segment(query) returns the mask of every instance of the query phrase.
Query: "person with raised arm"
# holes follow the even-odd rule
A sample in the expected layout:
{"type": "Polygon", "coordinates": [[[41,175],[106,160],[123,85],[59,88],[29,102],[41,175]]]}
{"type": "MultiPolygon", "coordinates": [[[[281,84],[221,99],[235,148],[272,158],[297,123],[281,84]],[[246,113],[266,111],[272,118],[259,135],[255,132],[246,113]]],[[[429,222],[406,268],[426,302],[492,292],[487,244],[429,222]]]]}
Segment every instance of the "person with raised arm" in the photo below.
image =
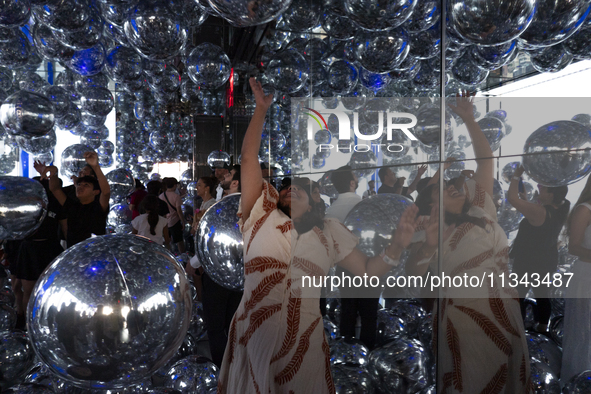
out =
{"type": "Polygon", "coordinates": [[[63,211],[67,219],[67,246],[70,247],[94,235],[106,235],[106,221],[109,210],[110,186],[98,163],[98,156],[95,151],[84,152],[85,160],[96,175],[96,178],[88,175],[77,178],[75,182],[78,201],[69,198],[62,190],[60,181],[58,177],[58,169],[54,166],[50,166],[43,169],[42,178],[49,177],[49,187],[54,196],[63,207],[63,211]],[[99,195],[98,199],[94,198],[99,195]]]}
{"type": "Polygon", "coordinates": [[[287,393],[291,392],[323,394],[335,392],[330,369],[330,351],[325,337],[319,305],[320,288],[306,288],[305,277],[322,277],[337,263],[356,275],[383,275],[396,265],[403,249],[410,244],[416,223],[417,208],[412,206],[404,212],[389,246],[379,255],[370,259],[355,248],[358,239],[336,219],[323,219],[314,207],[309,180],[295,178],[290,182],[286,181],[278,191],[263,179],[258,157],[265,116],[273,97],[264,93],[260,83],[251,77],[250,84],[256,100],[256,107],[242,145],[241,178],[242,196],[238,215],[244,242],[244,295],[230,325],[227,344],[218,381],[218,393],[287,393]]]}
{"type": "Polygon", "coordinates": [[[463,287],[447,284],[440,289],[439,307],[433,318],[436,347],[435,351],[438,362],[438,387],[445,393],[527,393],[530,386],[529,358],[524,329],[516,291],[499,280],[499,275],[504,274],[508,278],[508,243],[504,230],[497,224],[496,209],[492,200],[494,160],[490,146],[474,117],[472,99],[465,93],[456,99],[457,106],[449,105],[464,121],[471,138],[478,169],[471,178],[464,176],[448,181],[443,189],[442,204],[440,208],[439,184],[435,183],[424,188],[416,199],[420,215],[429,216],[423,222],[424,229],[414,238],[421,240],[413,245],[406,266],[407,275],[424,275],[428,271],[437,276],[487,278],[481,287],[470,284],[463,287]],[[438,251],[439,235],[439,209],[444,209],[444,222],[441,227],[444,249],[438,251]],[[442,266],[438,269],[437,252],[439,252],[442,266]]]}

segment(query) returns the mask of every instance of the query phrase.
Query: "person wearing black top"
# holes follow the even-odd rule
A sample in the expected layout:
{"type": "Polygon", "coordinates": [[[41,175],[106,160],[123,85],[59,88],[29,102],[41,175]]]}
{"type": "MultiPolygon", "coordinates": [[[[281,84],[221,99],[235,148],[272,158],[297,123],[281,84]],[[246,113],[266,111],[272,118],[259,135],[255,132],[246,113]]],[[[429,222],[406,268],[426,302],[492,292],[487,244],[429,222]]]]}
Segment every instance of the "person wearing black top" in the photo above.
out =
{"type": "Polygon", "coordinates": [[[47,192],[48,202],[47,214],[40,226],[35,232],[24,239],[20,245],[17,259],[14,267],[11,272],[20,281],[22,289],[22,305],[16,309],[25,312],[31,295],[36,282],[45,269],[63,250],[59,242],[58,232],[59,222],[63,218],[62,207],[50,191],[48,182],[46,179],[41,182],[47,192]]]}
{"type": "MultiPolygon", "coordinates": [[[[149,182],[146,186],[148,195],[154,195],[158,197],[161,193],[162,185],[163,184],[159,181],[154,180],[149,182]]],[[[168,205],[164,200],[159,199],[159,216],[167,217],[169,211],[168,205]]],[[[146,213],[140,206],[140,214],[146,213]]]]}
{"type": "Polygon", "coordinates": [[[427,170],[427,165],[420,165],[418,168],[416,177],[408,187],[403,186],[406,179],[405,177],[397,178],[396,174],[388,167],[382,167],[378,172],[378,176],[382,184],[376,194],[397,194],[402,195],[412,200],[411,194],[415,191],[422,176],[427,170]]]}
{"type": "MultiPolygon", "coordinates": [[[[534,288],[536,303],[533,311],[536,324],[535,331],[546,332],[548,323],[551,313],[551,304],[549,298],[549,286],[543,285],[544,277],[549,274],[548,280],[552,281],[552,274],[556,272],[558,260],[558,249],[557,245],[558,237],[567,218],[571,202],[565,199],[568,190],[568,186],[554,187],[546,187],[538,184],[538,203],[527,201],[524,195],[519,193],[519,185],[524,169],[520,166],[515,172],[510,184],[507,194],[507,199],[524,217],[519,226],[518,233],[511,250],[510,257],[514,259],[513,273],[517,274],[519,283],[525,274],[530,283],[536,278],[535,274],[539,275],[540,286],[534,288]]],[[[525,319],[525,309],[524,298],[530,286],[520,285],[517,289],[519,293],[522,315],[525,319]]]]}
{"type": "Polygon", "coordinates": [[[76,180],[76,196],[79,201],[77,202],[67,197],[61,188],[57,174],[59,170],[54,166],[47,167],[43,171],[43,175],[49,174],[49,186],[51,191],[62,206],[65,215],[67,219],[67,245],[70,247],[88,238],[93,234],[98,235],[102,235],[106,234],[106,221],[109,209],[110,187],[106,178],[102,172],[98,163],[98,156],[96,152],[85,152],[84,157],[96,174],[96,178],[89,176],[85,176],[81,177],[76,180]],[[94,198],[99,195],[98,199],[94,198]]]}

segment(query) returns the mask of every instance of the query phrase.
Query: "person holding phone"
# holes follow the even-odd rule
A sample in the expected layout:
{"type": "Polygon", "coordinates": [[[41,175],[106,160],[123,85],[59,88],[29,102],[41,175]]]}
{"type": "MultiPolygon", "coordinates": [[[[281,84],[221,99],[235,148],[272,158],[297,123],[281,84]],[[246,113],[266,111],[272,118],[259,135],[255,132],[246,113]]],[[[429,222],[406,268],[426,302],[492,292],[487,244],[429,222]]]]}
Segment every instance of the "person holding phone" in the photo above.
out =
{"type": "MultiPolygon", "coordinates": [[[[565,199],[568,192],[568,186],[550,187],[538,184],[537,202],[530,202],[525,198],[522,177],[524,169],[521,165],[514,173],[507,194],[507,199],[524,217],[519,226],[518,233],[511,250],[510,257],[514,259],[513,272],[517,274],[520,285],[517,289],[519,293],[522,316],[525,320],[525,306],[524,299],[530,287],[520,283],[524,277],[530,282],[539,277],[540,283],[548,273],[550,278],[556,270],[558,261],[558,249],[557,245],[558,237],[567,218],[571,203],[565,199]]],[[[535,330],[542,333],[546,332],[551,313],[551,305],[549,297],[549,286],[540,285],[534,289],[536,304],[534,308],[535,330]]]]}

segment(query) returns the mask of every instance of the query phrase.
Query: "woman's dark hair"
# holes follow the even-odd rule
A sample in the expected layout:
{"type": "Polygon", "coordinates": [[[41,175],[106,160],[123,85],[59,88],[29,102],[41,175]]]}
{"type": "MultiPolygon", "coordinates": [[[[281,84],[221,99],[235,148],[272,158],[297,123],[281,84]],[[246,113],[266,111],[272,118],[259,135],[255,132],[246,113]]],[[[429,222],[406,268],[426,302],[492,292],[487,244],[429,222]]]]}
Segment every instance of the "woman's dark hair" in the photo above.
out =
{"type": "MultiPolygon", "coordinates": [[[[450,225],[454,224],[459,225],[466,222],[472,223],[482,228],[485,228],[486,222],[483,218],[479,218],[469,215],[468,212],[472,206],[469,200],[466,198],[465,202],[462,208],[461,213],[457,214],[448,212],[445,212],[444,219],[446,224],[450,225]]],[[[431,214],[432,194],[434,189],[439,187],[438,182],[425,187],[418,195],[415,203],[419,209],[418,216],[427,216],[431,214]]],[[[449,181],[446,186],[455,183],[456,179],[449,181]]]]}
{"type": "Polygon", "coordinates": [[[143,184],[140,180],[136,178],[135,181],[135,188],[138,189],[144,190],[145,188],[143,184]]]}
{"type": "Polygon", "coordinates": [[[176,178],[168,177],[163,179],[163,183],[167,189],[171,189],[172,188],[179,183],[177,179],[176,178]]]}
{"type": "Polygon", "coordinates": [[[350,191],[350,182],[355,180],[352,170],[352,167],[348,166],[343,166],[333,171],[330,178],[334,186],[338,193],[345,193],[350,191]]]}
{"type": "Polygon", "coordinates": [[[150,226],[150,234],[156,235],[155,229],[159,221],[159,198],[154,195],[149,194],[144,197],[141,204],[141,208],[148,214],[148,223],[150,226]]]}
{"type": "Polygon", "coordinates": [[[217,187],[218,179],[212,176],[205,176],[205,177],[198,178],[204,183],[206,187],[209,187],[209,191],[211,195],[214,195],[216,187],[217,187]]]}
{"type": "MultiPolygon", "coordinates": [[[[292,185],[296,185],[306,191],[309,201],[309,205],[313,208],[309,211],[305,212],[299,220],[292,222],[294,223],[294,227],[299,234],[303,234],[311,230],[315,227],[317,227],[322,230],[324,227],[324,221],[321,215],[319,208],[312,198],[311,195],[311,184],[309,179],[305,178],[293,178],[292,185]]],[[[322,201],[321,204],[325,204],[322,201]]]]}
{"type": "Polygon", "coordinates": [[[158,196],[161,192],[162,186],[161,182],[154,180],[151,181],[147,183],[147,190],[148,194],[158,196]]]}
{"type": "MultiPolygon", "coordinates": [[[[568,193],[568,186],[561,186],[557,187],[548,187],[547,190],[548,192],[553,194],[553,199],[552,203],[556,205],[560,205],[564,202],[562,201],[567,201],[569,200],[565,200],[565,198],[568,193]]],[[[569,206],[570,206],[570,202],[569,201],[569,206]]]]}

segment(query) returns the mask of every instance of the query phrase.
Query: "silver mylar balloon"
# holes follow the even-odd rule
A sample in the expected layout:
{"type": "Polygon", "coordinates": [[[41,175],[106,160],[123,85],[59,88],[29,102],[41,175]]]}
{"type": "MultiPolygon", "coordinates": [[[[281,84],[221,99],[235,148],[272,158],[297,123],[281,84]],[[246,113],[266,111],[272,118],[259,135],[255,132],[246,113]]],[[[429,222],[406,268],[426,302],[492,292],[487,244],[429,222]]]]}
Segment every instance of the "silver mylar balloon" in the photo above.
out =
{"type": "Polygon", "coordinates": [[[521,162],[511,162],[507,164],[506,164],[501,171],[501,177],[504,182],[509,184],[513,175],[517,169],[521,166],[521,162]]]}
{"type": "MultiPolygon", "coordinates": [[[[182,394],[182,392],[181,391],[170,388],[161,387],[157,387],[147,392],[147,394],[182,394]]],[[[212,391],[207,393],[209,394],[209,393],[213,394],[217,391],[212,391]]]]}
{"type": "Polygon", "coordinates": [[[33,233],[41,224],[47,213],[48,199],[44,187],[37,181],[29,178],[8,176],[0,176],[0,239],[22,239],[33,233]]]}
{"type": "Polygon", "coordinates": [[[574,116],[573,116],[571,120],[576,121],[582,124],[587,127],[591,127],[591,115],[589,114],[578,114],[574,116]]]}
{"type": "Polygon", "coordinates": [[[79,176],[77,175],[83,167],[87,165],[86,159],[84,157],[84,153],[93,150],[85,145],[79,144],[75,144],[68,147],[62,152],[61,161],[61,165],[60,169],[63,175],[69,178],[73,175],[79,176]]]}
{"type": "Polygon", "coordinates": [[[98,44],[103,35],[103,19],[97,8],[92,7],[88,20],[81,30],[73,31],[54,31],[54,36],[67,46],[79,50],[88,49],[98,44]]]}
{"type": "Polygon", "coordinates": [[[377,327],[376,340],[379,345],[384,345],[401,336],[408,336],[414,334],[408,330],[405,317],[395,313],[387,309],[380,309],[378,312],[377,327]]]}
{"type": "MultiPolygon", "coordinates": [[[[424,104],[419,109],[416,115],[418,120],[417,125],[413,128],[412,132],[419,141],[428,146],[436,146],[440,143],[441,125],[441,110],[440,108],[441,102],[437,101],[438,102],[424,104]]],[[[453,141],[453,130],[455,127],[455,121],[450,111],[446,111],[446,118],[445,127],[446,141],[453,141]]]]}
{"type": "Polygon", "coordinates": [[[522,221],[523,216],[520,212],[515,209],[506,199],[502,205],[500,215],[498,212],[498,222],[499,224],[507,234],[518,229],[521,219],[522,221]]]}
{"type": "Polygon", "coordinates": [[[390,343],[371,352],[367,369],[377,385],[383,392],[394,393],[400,392],[415,393],[428,385],[429,381],[429,377],[428,357],[425,349],[422,343],[415,339],[411,339],[407,337],[400,337],[390,343]]]}
{"type": "Polygon", "coordinates": [[[514,40],[506,43],[494,46],[487,46],[475,45],[470,48],[471,52],[472,60],[476,65],[486,70],[493,71],[509,63],[514,60],[518,52],[517,47],[517,42],[514,40]]]}
{"type": "Polygon", "coordinates": [[[194,299],[192,309],[192,313],[191,322],[188,330],[188,334],[190,334],[197,340],[201,339],[206,333],[206,328],[204,316],[203,307],[201,302],[194,299]]]}
{"type": "Polygon", "coordinates": [[[469,51],[466,51],[455,63],[452,67],[451,71],[454,78],[463,85],[474,86],[484,82],[488,76],[489,71],[481,68],[473,62],[469,51]]]}
{"type": "Polygon", "coordinates": [[[388,0],[383,2],[374,0],[345,0],[344,5],[348,17],[360,27],[369,31],[379,31],[390,30],[404,23],[411,15],[418,1],[406,0],[388,0]]]}
{"type": "Polygon", "coordinates": [[[354,89],[357,84],[358,78],[358,72],[356,67],[351,63],[345,60],[337,60],[331,64],[328,70],[328,84],[331,90],[336,94],[348,94],[354,89]]]}
{"type": "Polygon", "coordinates": [[[332,171],[328,171],[323,175],[319,181],[320,189],[321,194],[328,196],[332,198],[336,198],[338,195],[338,193],[331,180],[332,171]]]}
{"type": "Polygon", "coordinates": [[[544,47],[554,45],[565,40],[576,32],[588,15],[590,5],[588,0],[579,0],[563,2],[557,2],[553,0],[536,0],[536,9],[531,24],[518,38],[520,45],[527,49],[544,47]]]}
{"type": "Polygon", "coordinates": [[[102,87],[93,87],[82,89],[79,93],[81,97],[81,110],[97,116],[105,116],[110,113],[114,105],[114,99],[112,94],[109,89],[102,87]]]}
{"type": "Polygon", "coordinates": [[[0,302],[0,332],[8,332],[12,331],[15,327],[17,318],[17,313],[15,309],[10,305],[4,302],[0,302]]]}
{"type": "Polygon", "coordinates": [[[523,0],[519,1],[511,0],[453,0],[447,3],[450,18],[454,31],[467,41],[477,45],[490,46],[502,44],[513,40],[522,34],[530,25],[536,12],[540,12],[540,5],[534,0],[523,0]]]}
{"type": "Polygon", "coordinates": [[[15,137],[16,140],[20,148],[26,152],[34,155],[39,154],[47,153],[52,151],[55,147],[56,143],[56,135],[54,129],[48,133],[42,136],[28,138],[23,136],[19,136],[15,137]]]}
{"type": "Polygon", "coordinates": [[[328,316],[324,316],[323,318],[323,322],[325,334],[326,337],[329,342],[336,340],[340,338],[340,330],[338,326],[333,322],[330,320],[328,316]]]}
{"type": "Polygon", "coordinates": [[[591,171],[591,132],[589,128],[575,121],[555,121],[540,127],[529,136],[524,147],[523,165],[528,175],[536,182],[549,187],[568,185],[579,180],[591,171]]]}
{"type": "Polygon", "coordinates": [[[351,365],[338,364],[336,365],[331,365],[331,369],[335,390],[335,394],[360,394],[373,393],[373,385],[371,377],[365,369],[359,366],[351,365]]]}
{"type": "Polygon", "coordinates": [[[557,72],[562,70],[568,66],[573,60],[573,56],[565,50],[563,44],[559,44],[529,52],[531,54],[530,60],[533,67],[540,72],[557,72]]]}
{"type": "Polygon", "coordinates": [[[156,0],[158,1],[141,2],[131,9],[128,17],[124,24],[124,32],[130,44],[143,56],[151,60],[164,60],[172,57],[178,54],[187,41],[187,32],[186,19],[181,15],[175,12],[167,1],[156,0]]]}
{"type": "Polygon", "coordinates": [[[76,51],[72,57],[67,63],[67,67],[78,74],[85,76],[91,76],[100,73],[104,67],[106,59],[106,54],[103,45],[100,43],[91,48],[77,51],[76,51]]]}
{"type": "Polygon", "coordinates": [[[370,176],[375,172],[375,168],[377,165],[377,157],[375,153],[371,150],[366,152],[362,151],[357,151],[352,153],[349,163],[354,173],[359,178],[364,178],[370,176]]]}
{"type": "Polygon", "coordinates": [[[390,312],[394,315],[396,315],[404,318],[406,325],[406,327],[411,336],[414,336],[426,314],[425,310],[422,307],[416,300],[412,299],[400,299],[395,302],[390,308],[390,312]]]}
{"type": "Polygon", "coordinates": [[[531,332],[527,332],[526,335],[527,343],[529,354],[531,360],[540,362],[550,367],[550,368],[556,376],[560,376],[561,363],[562,357],[562,350],[556,343],[546,336],[542,334],[531,332]]]}
{"type": "MultiPolygon", "coordinates": [[[[532,361],[530,368],[531,381],[535,393],[548,394],[561,394],[559,378],[545,363],[532,361]]],[[[571,391],[566,392],[571,394],[571,391]]]]}
{"type": "Polygon", "coordinates": [[[18,385],[11,388],[7,393],[12,394],[54,394],[54,392],[51,388],[40,385],[23,383],[18,385]]]}
{"type": "Polygon", "coordinates": [[[54,111],[54,115],[56,118],[60,118],[66,115],[70,106],[70,94],[64,89],[58,86],[53,85],[42,87],[41,94],[47,98],[52,102],[54,111]]]}
{"type": "Polygon", "coordinates": [[[206,89],[215,89],[221,87],[229,79],[231,71],[231,65],[230,60],[222,48],[211,43],[206,42],[200,45],[191,51],[185,63],[189,77],[198,87],[206,89]]]}
{"type": "Polygon", "coordinates": [[[358,32],[353,41],[354,55],[361,65],[370,71],[378,73],[384,73],[392,71],[404,61],[408,54],[410,49],[408,34],[401,29],[398,29],[387,32],[358,32]]]}
{"type": "Polygon", "coordinates": [[[273,0],[269,1],[251,0],[233,0],[229,1],[223,0],[208,0],[210,7],[224,19],[234,26],[239,27],[245,27],[263,24],[271,21],[284,12],[291,5],[291,0],[273,0]]]}
{"type": "Polygon", "coordinates": [[[55,121],[53,104],[45,97],[39,94],[21,90],[11,95],[4,101],[0,107],[0,121],[7,132],[14,135],[21,135],[29,137],[38,137],[49,133],[53,128],[55,121]]]}
{"type": "Polygon", "coordinates": [[[288,49],[281,51],[272,57],[268,64],[266,73],[272,86],[279,91],[290,93],[294,93],[298,91],[306,84],[309,73],[309,65],[305,58],[296,49],[288,49]]]}
{"type": "Polygon", "coordinates": [[[208,393],[217,387],[217,381],[219,372],[218,367],[206,358],[199,356],[190,356],[181,360],[174,364],[167,374],[167,379],[166,386],[178,390],[183,394],[204,393],[208,393]]]}
{"type": "Polygon", "coordinates": [[[22,26],[26,24],[30,17],[31,9],[30,2],[28,1],[6,0],[2,2],[0,10],[0,26],[5,27],[15,27],[22,26]]]}
{"type": "Polygon", "coordinates": [[[574,394],[582,394],[591,392],[591,371],[587,370],[582,372],[568,380],[564,386],[563,393],[574,394]]]}
{"type": "Polygon", "coordinates": [[[221,151],[212,151],[208,156],[207,160],[207,164],[212,168],[217,167],[222,167],[225,165],[229,165],[231,159],[229,154],[225,152],[221,151]]]}
{"type": "Polygon", "coordinates": [[[408,56],[418,59],[429,59],[438,55],[441,50],[441,43],[439,26],[438,24],[427,30],[409,35],[410,50],[408,56]]]}
{"type": "Polygon", "coordinates": [[[129,170],[123,169],[115,169],[106,174],[106,177],[110,187],[111,191],[111,198],[116,201],[120,201],[124,199],[134,191],[135,185],[134,179],[132,174],[129,170]]]}
{"type": "Polygon", "coordinates": [[[505,129],[504,122],[496,118],[488,117],[484,117],[477,122],[484,134],[488,141],[493,152],[499,149],[502,139],[505,135],[505,129]]]}
{"type": "Polygon", "coordinates": [[[340,16],[329,13],[325,13],[322,18],[322,25],[325,32],[329,35],[331,39],[340,40],[347,40],[352,39],[355,33],[355,29],[348,17],[340,16]]]}
{"type": "Polygon", "coordinates": [[[563,334],[563,329],[564,317],[562,316],[557,316],[553,318],[552,318],[550,322],[549,329],[551,337],[558,346],[562,346],[563,334]]]}
{"type": "Polygon", "coordinates": [[[35,353],[60,378],[86,389],[97,388],[109,389],[126,387],[140,382],[164,365],[181,345],[189,324],[191,308],[191,296],[188,280],[183,269],[166,249],[144,238],[131,235],[108,235],[88,239],[72,247],[57,257],[37,283],[32,295],[27,317],[28,330],[35,353]]]}
{"type": "Polygon", "coordinates": [[[418,70],[413,72],[412,82],[413,86],[420,90],[430,90],[435,88],[439,86],[440,77],[438,72],[428,64],[430,63],[424,61],[419,63],[416,67],[418,67],[418,70]]]}
{"type": "Polygon", "coordinates": [[[82,114],[79,108],[71,102],[66,114],[60,118],[57,119],[56,123],[59,128],[73,132],[73,129],[81,124],[82,118],[82,114]]]}
{"type": "Polygon", "coordinates": [[[19,29],[11,29],[3,28],[2,32],[6,39],[0,39],[0,64],[6,67],[13,68],[26,67],[30,59],[33,55],[32,47],[29,41],[23,32],[19,29]]]}
{"type": "Polygon", "coordinates": [[[26,333],[18,331],[12,332],[7,331],[0,333],[0,389],[4,390],[19,382],[24,377],[26,373],[34,364],[34,353],[29,338],[26,333]]]}
{"type": "Polygon", "coordinates": [[[133,49],[122,46],[117,46],[107,55],[105,70],[114,81],[119,82],[134,80],[140,77],[143,68],[142,63],[142,57],[135,51],[133,49]]]}
{"type": "Polygon", "coordinates": [[[33,32],[33,38],[37,52],[40,56],[49,61],[67,61],[74,55],[75,51],[74,49],[66,46],[55,37],[52,30],[49,26],[39,23],[35,25],[33,32]]]}
{"type": "Polygon", "coordinates": [[[380,254],[384,247],[390,244],[392,238],[392,234],[396,228],[402,214],[413,202],[405,197],[393,194],[381,194],[363,200],[356,205],[349,213],[344,223],[356,236],[360,237],[358,247],[365,255],[373,257],[380,254]]]}
{"type": "Polygon", "coordinates": [[[441,14],[440,3],[433,0],[418,0],[414,10],[409,19],[404,23],[402,27],[409,32],[414,33],[426,30],[433,26],[439,21],[441,14]]]}
{"type": "MultiPolygon", "coordinates": [[[[107,224],[115,227],[117,234],[117,227],[123,225],[127,225],[131,224],[132,218],[132,213],[127,204],[120,204],[122,203],[112,205],[109,211],[107,219],[107,224]]],[[[118,231],[125,230],[126,229],[121,229],[118,231]]]]}
{"type": "Polygon", "coordinates": [[[363,343],[353,338],[348,338],[342,337],[330,343],[331,364],[335,365],[339,364],[343,364],[361,366],[366,366],[368,362],[369,350],[363,343]]]}
{"type": "Polygon", "coordinates": [[[570,54],[577,59],[587,59],[591,58],[591,28],[587,27],[582,27],[584,28],[579,29],[575,34],[568,39],[564,41],[563,46],[566,51],[570,54]]]}
{"type": "Polygon", "coordinates": [[[235,290],[242,290],[244,282],[243,243],[241,234],[237,224],[238,220],[237,214],[239,205],[240,195],[225,197],[207,211],[200,221],[198,230],[195,236],[196,251],[205,270],[216,283],[228,289],[235,290]]]}
{"type": "Polygon", "coordinates": [[[320,16],[324,13],[321,5],[319,1],[299,0],[293,0],[289,8],[282,13],[282,17],[285,21],[285,27],[289,30],[301,32],[310,30],[316,28],[320,22],[320,16]]]}

